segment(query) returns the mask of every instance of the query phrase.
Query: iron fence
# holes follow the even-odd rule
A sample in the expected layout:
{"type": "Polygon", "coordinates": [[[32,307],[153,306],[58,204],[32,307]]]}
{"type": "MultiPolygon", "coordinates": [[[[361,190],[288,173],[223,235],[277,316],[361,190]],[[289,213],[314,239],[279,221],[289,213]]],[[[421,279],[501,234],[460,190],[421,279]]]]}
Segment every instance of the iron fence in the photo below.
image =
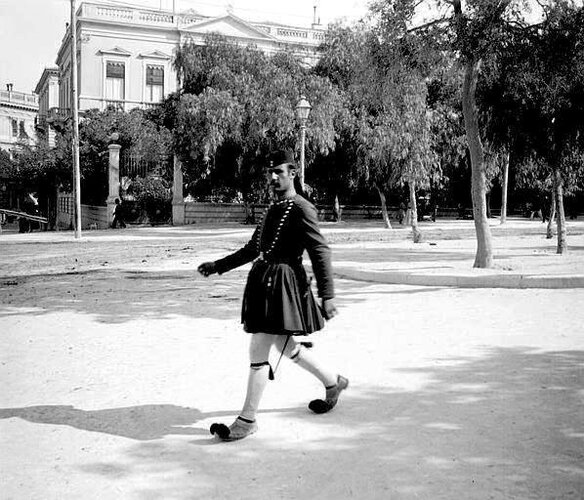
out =
{"type": "Polygon", "coordinates": [[[145,178],[151,176],[159,176],[168,179],[172,179],[172,175],[173,161],[172,157],[167,156],[163,156],[153,159],[146,159],[127,151],[122,151],[120,158],[120,177],[126,177],[132,179],[140,177],[145,178]]]}

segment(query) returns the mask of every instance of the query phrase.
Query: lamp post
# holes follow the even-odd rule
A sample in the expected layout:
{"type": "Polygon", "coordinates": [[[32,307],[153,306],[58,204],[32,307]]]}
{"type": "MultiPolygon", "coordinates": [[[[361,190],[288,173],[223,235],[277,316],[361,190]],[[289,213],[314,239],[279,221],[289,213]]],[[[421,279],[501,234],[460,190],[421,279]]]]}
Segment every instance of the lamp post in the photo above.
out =
{"type": "Polygon", "coordinates": [[[304,190],[305,155],[305,146],[306,124],[312,107],[303,94],[296,105],[296,115],[300,125],[301,140],[300,153],[300,170],[299,179],[302,190],[304,190]]]}
{"type": "Polygon", "coordinates": [[[71,21],[70,25],[71,45],[71,101],[72,123],[73,174],[73,186],[75,205],[75,239],[81,238],[81,210],[80,177],[79,140],[78,113],[78,108],[77,47],[76,25],[77,27],[76,0],[71,0],[71,21]]]}

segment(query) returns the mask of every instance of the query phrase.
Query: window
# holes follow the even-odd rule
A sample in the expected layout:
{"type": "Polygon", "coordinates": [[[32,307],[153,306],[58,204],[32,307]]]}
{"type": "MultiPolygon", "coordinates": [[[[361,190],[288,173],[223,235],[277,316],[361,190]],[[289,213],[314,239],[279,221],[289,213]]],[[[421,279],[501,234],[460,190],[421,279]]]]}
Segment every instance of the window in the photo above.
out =
{"type": "Polygon", "coordinates": [[[15,119],[11,119],[12,131],[12,135],[13,137],[17,137],[18,135],[18,121],[15,119]]]}
{"type": "Polygon", "coordinates": [[[123,62],[117,62],[107,61],[106,66],[105,93],[105,99],[121,101],[125,100],[125,66],[123,62]]]}
{"type": "Polygon", "coordinates": [[[162,66],[146,65],[146,95],[145,100],[148,102],[161,102],[164,96],[164,69],[162,66]]]}
{"type": "Polygon", "coordinates": [[[25,129],[25,123],[24,121],[20,121],[19,124],[19,137],[22,138],[27,138],[28,136],[25,129]]]}

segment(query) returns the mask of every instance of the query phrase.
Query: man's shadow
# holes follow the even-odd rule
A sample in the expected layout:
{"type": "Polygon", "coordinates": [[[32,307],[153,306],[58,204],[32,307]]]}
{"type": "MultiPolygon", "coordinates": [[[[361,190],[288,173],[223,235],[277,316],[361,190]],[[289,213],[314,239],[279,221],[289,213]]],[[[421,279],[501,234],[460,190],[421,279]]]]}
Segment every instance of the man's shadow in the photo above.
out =
{"type": "MultiPolygon", "coordinates": [[[[19,418],[34,423],[58,425],[64,425],[83,430],[120,436],[142,441],[159,439],[169,435],[197,435],[211,437],[208,428],[198,428],[193,426],[196,422],[210,418],[234,417],[239,411],[229,410],[204,413],[197,409],[167,404],[158,405],[146,405],[98,410],[81,410],[69,405],[43,405],[18,408],[6,408],[0,409],[0,419],[19,418]]],[[[286,408],[282,409],[265,409],[260,413],[281,412],[300,412],[303,408],[286,408]]]]}
{"type": "Polygon", "coordinates": [[[170,434],[179,435],[210,435],[207,429],[193,427],[194,423],[206,418],[232,415],[236,412],[223,412],[203,413],[197,409],[167,404],[147,405],[98,410],[81,410],[69,405],[48,405],[0,409],[0,419],[16,417],[34,423],[64,425],[83,430],[115,435],[138,440],[149,440],[158,439],[170,434]]]}

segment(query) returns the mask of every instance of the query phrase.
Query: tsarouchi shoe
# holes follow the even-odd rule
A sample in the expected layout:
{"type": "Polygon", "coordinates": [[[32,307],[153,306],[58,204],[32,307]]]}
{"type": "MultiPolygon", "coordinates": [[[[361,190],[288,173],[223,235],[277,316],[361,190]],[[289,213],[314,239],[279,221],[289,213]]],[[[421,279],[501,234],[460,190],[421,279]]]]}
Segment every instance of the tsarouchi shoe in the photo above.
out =
{"type": "Polygon", "coordinates": [[[254,433],[258,430],[258,426],[256,422],[239,416],[229,428],[225,424],[217,423],[213,423],[210,428],[210,433],[218,436],[222,441],[233,441],[242,439],[254,433]]]}
{"type": "Polygon", "coordinates": [[[325,388],[326,392],[325,400],[320,399],[316,399],[310,402],[308,406],[310,410],[318,414],[322,414],[330,411],[336,406],[340,393],[348,387],[349,383],[348,379],[338,374],[337,379],[337,384],[325,388]]]}

